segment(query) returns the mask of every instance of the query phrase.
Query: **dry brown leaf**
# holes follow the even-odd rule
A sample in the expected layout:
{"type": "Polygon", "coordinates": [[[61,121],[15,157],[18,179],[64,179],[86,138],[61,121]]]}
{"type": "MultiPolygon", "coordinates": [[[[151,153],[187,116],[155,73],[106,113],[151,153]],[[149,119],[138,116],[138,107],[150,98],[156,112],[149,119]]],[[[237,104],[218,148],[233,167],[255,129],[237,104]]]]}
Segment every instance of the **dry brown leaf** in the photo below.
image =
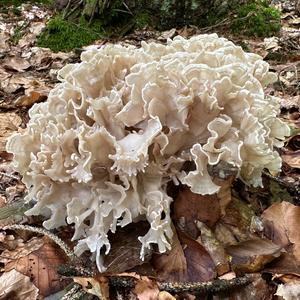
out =
{"type": "Polygon", "coordinates": [[[47,99],[48,91],[44,90],[44,91],[33,90],[31,91],[26,91],[26,95],[20,97],[15,101],[15,105],[18,107],[29,107],[36,103],[43,101],[47,99]]]}
{"type": "Polygon", "coordinates": [[[64,288],[67,282],[60,279],[55,269],[60,265],[66,263],[67,259],[61,249],[48,239],[45,237],[40,239],[36,238],[32,241],[27,243],[21,248],[11,252],[5,251],[6,260],[5,271],[9,271],[14,269],[25,275],[30,277],[32,281],[39,289],[41,296],[47,296],[56,292],[64,288]]]}
{"type": "Polygon", "coordinates": [[[133,292],[137,297],[138,300],[157,300],[159,294],[159,290],[157,284],[152,280],[145,276],[141,276],[139,280],[138,280],[134,289],[133,292]]]}
{"type": "Polygon", "coordinates": [[[17,131],[22,122],[21,118],[15,113],[10,113],[6,112],[8,113],[0,113],[0,156],[2,152],[5,152],[5,147],[7,138],[15,131],[17,131]]]}
{"type": "Polygon", "coordinates": [[[198,220],[207,224],[210,228],[217,222],[220,217],[220,208],[219,201],[216,195],[205,195],[205,196],[193,193],[188,188],[184,188],[186,189],[181,190],[177,198],[174,203],[174,218],[180,226],[181,230],[182,230],[193,238],[197,237],[199,232],[195,224],[195,220],[198,220]]]}
{"type": "Polygon", "coordinates": [[[271,264],[269,264],[267,268],[264,269],[265,272],[272,273],[274,277],[278,278],[283,282],[289,282],[292,275],[292,278],[296,278],[300,279],[300,264],[291,253],[282,253],[282,254],[279,259],[274,260],[271,264]]]}
{"type": "Polygon", "coordinates": [[[220,185],[220,189],[218,193],[217,194],[218,200],[219,198],[219,203],[221,211],[221,215],[225,215],[226,213],[226,209],[229,204],[231,201],[232,200],[231,189],[234,178],[234,177],[231,178],[223,182],[222,181],[222,185],[220,185]]]}
{"type": "Polygon", "coordinates": [[[300,299],[300,283],[299,281],[297,282],[290,282],[285,284],[281,284],[279,285],[275,294],[275,295],[283,297],[284,300],[296,300],[300,299]]]}
{"type": "Polygon", "coordinates": [[[184,253],[186,258],[187,266],[187,281],[194,282],[202,282],[212,280],[216,274],[215,269],[215,265],[211,257],[204,247],[196,241],[190,238],[183,233],[179,232],[178,231],[178,235],[181,242],[184,253]]]}
{"type": "Polygon", "coordinates": [[[159,289],[156,282],[148,277],[139,275],[137,273],[133,272],[123,272],[125,273],[116,274],[116,276],[121,277],[133,278],[136,284],[134,289],[133,290],[134,295],[136,296],[138,300],[157,300],[159,292],[159,289]]]}
{"type": "Polygon", "coordinates": [[[226,248],[227,253],[232,257],[231,262],[232,268],[235,272],[240,273],[249,273],[256,272],[262,270],[265,265],[281,255],[281,251],[282,247],[275,244],[269,240],[265,239],[255,239],[243,242],[242,242],[237,245],[230,246],[226,248]]]}
{"type": "Polygon", "coordinates": [[[290,167],[295,168],[300,168],[300,150],[296,150],[298,151],[288,151],[284,154],[281,156],[284,162],[288,164],[290,167]]]}
{"type": "Polygon", "coordinates": [[[173,229],[174,233],[171,250],[165,254],[154,254],[152,260],[152,264],[157,273],[159,279],[164,281],[168,281],[173,282],[171,281],[179,282],[186,281],[187,277],[187,264],[182,247],[178,238],[177,233],[173,229]]]}
{"type": "Polygon", "coordinates": [[[73,278],[74,282],[75,282],[81,285],[82,287],[87,293],[92,294],[103,300],[109,300],[109,289],[108,280],[106,277],[102,276],[98,276],[94,278],[75,277],[73,278]]]}
{"type": "Polygon", "coordinates": [[[44,242],[41,238],[40,238],[35,237],[30,240],[24,245],[19,247],[14,250],[6,250],[1,253],[0,260],[1,263],[6,264],[11,262],[22,258],[28,255],[37,250],[43,246],[44,242]]]}
{"type": "Polygon", "coordinates": [[[39,290],[30,280],[29,276],[26,276],[15,270],[8,271],[10,272],[5,272],[0,278],[0,299],[3,300],[13,299],[20,300],[33,300],[37,299],[39,290]]]}
{"type": "Polygon", "coordinates": [[[158,300],[176,300],[176,298],[171,295],[171,294],[165,291],[163,291],[159,293],[158,296],[158,300]]]}
{"type": "Polygon", "coordinates": [[[23,72],[30,67],[31,67],[31,65],[26,59],[19,56],[10,56],[12,57],[7,57],[3,62],[3,67],[7,69],[8,70],[12,70],[20,72],[23,72]]]}
{"type": "Polygon", "coordinates": [[[300,263],[300,236],[299,232],[300,224],[300,207],[292,204],[288,202],[282,201],[284,202],[274,204],[264,211],[262,215],[262,219],[264,223],[266,236],[272,240],[275,243],[282,246],[287,248],[292,247],[292,252],[298,262],[300,263]]]}
{"type": "Polygon", "coordinates": [[[116,273],[120,273],[135,267],[149,261],[152,253],[149,249],[146,253],[144,260],[141,260],[140,256],[141,244],[137,238],[146,234],[149,228],[148,223],[144,222],[140,222],[138,223],[133,223],[123,228],[120,228],[116,233],[111,235],[110,238],[111,249],[108,255],[104,256],[104,265],[107,269],[106,272],[116,273]]]}

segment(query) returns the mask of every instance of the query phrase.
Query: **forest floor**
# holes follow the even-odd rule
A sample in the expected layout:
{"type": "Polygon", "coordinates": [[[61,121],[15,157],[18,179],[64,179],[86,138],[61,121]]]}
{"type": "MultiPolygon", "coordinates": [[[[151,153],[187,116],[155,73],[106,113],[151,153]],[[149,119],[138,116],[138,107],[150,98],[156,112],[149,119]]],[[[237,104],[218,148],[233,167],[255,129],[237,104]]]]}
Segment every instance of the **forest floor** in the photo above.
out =
{"type": "Polygon", "coordinates": [[[273,1],[281,11],[281,30],[278,36],[267,38],[246,37],[229,34],[218,27],[200,29],[192,26],[160,32],[145,28],[131,33],[117,40],[97,40],[93,44],[67,53],[61,52],[55,53],[48,49],[36,47],[36,40],[52,13],[45,5],[22,4],[18,7],[0,7],[0,228],[0,264],[1,268],[0,287],[0,299],[80,299],[106,299],[109,287],[112,299],[216,299],[300,299],[300,110],[300,15],[289,2],[273,1]],[[204,197],[194,197],[185,191],[177,201],[179,213],[192,222],[198,220],[202,240],[194,240],[177,232],[171,252],[166,255],[154,255],[151,260],[143,264],[138,260],[139,246],[133,251],[130,243],[139,234],[133,230],[122,231],[123,238],[113,246],[114,250],[107,259],[109,275],[96,274],[90,262],[73,260],[68,255],[67,244],[72,247],[70,230],[65,228],[54,232],[54,236],[42,229],[32,232],[27,225],[41,228],[42,219],[25,216],[22,201],[26,191],[19,175],[11,165],[12,156],[5,151],[6,140],[14,132],[24,130],[28,121],[28,111],[34,103],[45,101],[49,92],[57,82],[57,71],[66,64],[80,61],[80,53],[86,49],[100,47],[108,42],[139,46],[142,40],[165,43],[167,39],[179,35],[188,38],[196,34],[216,32],[243,47],[245,51],[260,54],[270,65],[270,69],[278,74],[278,80],[266,89],[265,93],[279,97],[281,101],[280,117],[291,126],[292,132],[280,152],[283,162],[282,172],[276,178],[266,172],[263,179],[265,188],[251,188],[238,181],[234,182],[231,188],[231,201],[221,216],[221,205],[216,197],[211,197],[209,208],[204,197]],[[183,283],[187,280],[182,274],[189,273],[188,280],[195,285],[183,283]],[[232,239],[237,242],[232,246],[232,239]],[[225,281],[214,281],[218,278],[225,281]],[[202,283],[210,282],[211,286],[202,283]]]}

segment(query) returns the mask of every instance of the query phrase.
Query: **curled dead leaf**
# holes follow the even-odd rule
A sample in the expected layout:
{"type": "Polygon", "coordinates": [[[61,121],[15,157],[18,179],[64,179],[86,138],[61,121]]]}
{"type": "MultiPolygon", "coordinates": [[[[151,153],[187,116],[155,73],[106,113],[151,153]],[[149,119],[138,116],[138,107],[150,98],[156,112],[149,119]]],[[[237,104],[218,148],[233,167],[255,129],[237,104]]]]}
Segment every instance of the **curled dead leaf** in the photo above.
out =
{"type": "Polygon", "coordinates": [[[266,239],[255,239],[251,240],[245,241],[236,245],[230,246],[226,248],[227,253],[232,257],[231,261],[232,269],[237,273],[249,273],[256,272],[262,270],[265,265],[281,255],[281,251],[282,247],[275,244],[271,241],[266,239]]]}
{"type": "Polygon", "coordinates": [[[47,296],[56,292],[64,288],[69,281],[70,280],[62,280],[58,276],[56,269],[59,265],[66,263],[67,259],[61,249],[48,239],[46,237],[42,238],[33,238],[22,247],[20,247],[12,251],[5,250],[2,254],[1,262],[5,263],[4,270],[7,272],[14,269],[23,274],[30,277],[33,283],[38,287],[40,295],[47,296]],[[4,254],[6,258],[3,258],[4,254]]]}
{"type": "Polygon", "coordinates": [[[158,300],[176,300],[176,298],[171,295],[171,294],[165,291],[163,291],[159,293],[158,296],[158,300]]]}
{"type": "Polygon", "coordinates": [[[141,276],[139,280],[137,282],[133,292],[137,297],[138,300],[157,300],[159,294],[159,290],[157,285],[155,281],[152,280],[145,276],[141,276]]]}
{"type": "Polygon", "coordinates": [[[297,151],[288,151],[284,154],[281,156],[284,162],[288,164],[290,167],[295,168],[300,168],[300,150],[295,150],[297,151]]]}
{"type": "Polygon", "coordinates": [[[262,219],[264,224],[266,236],[271,239],[274,243],[282,246],[286,248],[292,248],[292,252],[298,262],[300,263],[300,237],[299,233],[300,223],[300,207],[292,204],[288,202],[283,201],[283,202],[274,204],[264,211],[262,215],[262,219]]]}
{"type": "Polygon", "coordinates": [[[4,273],[0,278],[1,283],[0,288],[0,299],[3,300],[7,299],[29,300],[33,300],[37,299],[38,295],[38,289],[30,280],[30,278],[13,269],[13,270],[4,273]]]}
{"type": "Polygon", "coordinates": [[[8,57],[4,60],[3,65],[5,69],[10,70],[21,72],[23,72],[30,67],[31,67],[31,64],[26,59],[19,56],[10,56],[12,57],[8,57]]]}
{"type": "Polygon", "coordinates": [[[94,278],[75,277],[73,278],[74,282],[75,282],[81,285],[84,290],[85,291],[90,294],[92,294],[98,297],[99,299],[104,300],[109,300],[109,291],[108,280],[106,277],[102,276],[98,276],[94,278]]]}

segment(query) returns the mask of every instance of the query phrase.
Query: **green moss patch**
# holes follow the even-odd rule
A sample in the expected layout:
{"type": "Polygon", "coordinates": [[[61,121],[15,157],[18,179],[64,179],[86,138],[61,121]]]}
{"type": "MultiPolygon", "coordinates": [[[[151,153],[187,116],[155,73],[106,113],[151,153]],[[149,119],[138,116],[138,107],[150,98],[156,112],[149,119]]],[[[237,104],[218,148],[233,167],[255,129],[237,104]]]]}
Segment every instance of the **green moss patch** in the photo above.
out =
{"type": "Polygon", "coordinates": [[[235,10],[235,19],[231,25],[231,29],[233,33],[241,33],[250,36],[255,36],[264,37],[276,35],[280,29],[280,12],[276,9],[270,6],[264,1],[255,1],[252,3],[243,5],[239,7],[235,10]]]}
{"type": "Polygon", "coordinates": [[[61,16],[57,16],[50,19],[44,32],[39,36],[37,41],[37,45],[41,47],[49,48],[53,51],[57,52],[60,51],[64,51],[68,52],[75,48],[79,48],[85,45],[87,45],[98,39],[102,38],[104,33],[102,27],[101,22],[95,22],[91,25],[82,17],[79,22],[65,21],[61,16]]]}

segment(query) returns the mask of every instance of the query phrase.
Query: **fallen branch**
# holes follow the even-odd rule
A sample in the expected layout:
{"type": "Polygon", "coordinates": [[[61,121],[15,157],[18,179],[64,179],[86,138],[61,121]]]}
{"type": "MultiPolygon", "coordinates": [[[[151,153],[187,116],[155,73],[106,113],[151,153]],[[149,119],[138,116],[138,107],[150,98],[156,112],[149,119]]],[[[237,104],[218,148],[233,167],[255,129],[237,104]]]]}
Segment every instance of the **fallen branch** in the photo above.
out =
{"type": "Polygon", "coordinates": [[[174,283],[164,282],[158,283],[159,289],[164,291],[176,293],[190,292],[193,293],[208,293],[206,292],[214,293],[226,291],[235,287],[247,285],[247,284],[251,283],[250,277],[245,276],[243,277],[236,278],[229,280],[221,279],[217,279],[212,281],[200,283],[196,282],[192,283],[174,283]]]}
{"type": "Polygon", "coordinates": [[[22,225],[15,224],[11,225],[7,225],[0,229],[7,230],[22,230],[37,233],[44,235],[48,237],[62,249],[68,257],[72,260],[74,260],[76,257],[73,251],[67,246],[65,242],[56,235],[45,229],[37,227],[35,227],[27,225],[22,225]]]}

